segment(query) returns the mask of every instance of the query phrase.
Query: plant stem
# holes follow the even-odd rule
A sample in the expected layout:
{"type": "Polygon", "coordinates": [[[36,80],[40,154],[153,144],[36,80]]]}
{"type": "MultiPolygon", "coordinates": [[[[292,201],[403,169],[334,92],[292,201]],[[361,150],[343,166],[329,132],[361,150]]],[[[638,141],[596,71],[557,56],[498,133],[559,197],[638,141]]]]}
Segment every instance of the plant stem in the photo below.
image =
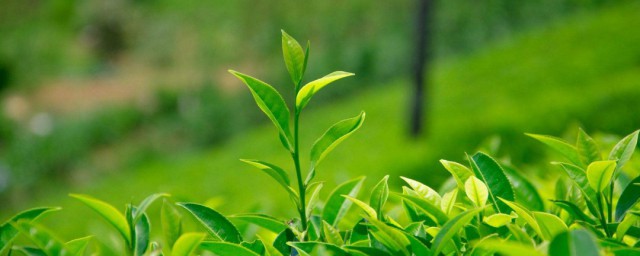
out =
{"type": "Polygon", "coordinates": [[[608,218],[608,220],[611,224],[613,221],[613,196],[614,190],[615,180],[612,180],[610,185],[609,196],[607,200],[608,218]]]}
{"type": "Polygon", "coordinates": [[[607,226],[607,222],[605,214],[603,210],[602,196],[603,197],[604,196],[602,192],[598,192],[597,195],[597,200],[600,216],[600,221],[603,228],[607,237],[611,238],[612,236],[609,231],[607,226]]]}
{"type": "Polygon", "coordinates": [[[306,200],[305,192],[306,188],[302,179],[302,175],[300,166],[299,147],[299,119],[300,113],[298,108],[294,107],[295,111],[294,116],[294,151],[292,154],[292,159],[293,157],[295,167],[298,184],[299,192],[300,198],[299,196],[300,207],[299,212],[302,225],[303,232],[307,230],[307,226],[306,207],[305,208],[306,200]]]}

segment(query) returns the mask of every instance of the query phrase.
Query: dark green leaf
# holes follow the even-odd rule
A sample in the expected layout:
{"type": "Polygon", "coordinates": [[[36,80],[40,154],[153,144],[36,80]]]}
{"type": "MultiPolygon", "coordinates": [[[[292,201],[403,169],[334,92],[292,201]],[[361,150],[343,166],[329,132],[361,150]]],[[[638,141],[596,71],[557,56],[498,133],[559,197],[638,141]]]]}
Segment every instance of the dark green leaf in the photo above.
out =
{"type": "Polygon", "coordinates": [[[250,250],[259,255],[265,255],[266,249],[265,245],[264,245],[260,239],[257,239],[252,242],[249,242],[245,241],[241,243],[241,247],[242,246],[250,250]]]}
{"type": "Polygon", "coordinates": [[[493,158],[483,153],[479,152],[471,157],[471,165],[475,175],[487,185],[489,192],[489,201],[497,212],[504,213],[508,213],[508,208],[502,201],[498,200],[498,197],[508,200],[513,201],[515,200],[515,195],[511,183],[498,163],[493,158]]]}
{"type": "Polygon", "coordinates": [[[286,67],[290,75],[292,81],[294,85],[298,85],[302,79],[304,71],[306,65],[306,61],[305,54],[300,44],[292,37],[282,30],[282,45],[283,55],[286,67]]]}
{"type": "Polygon", "coordinates": [[[366,177],[360,177],[355,179],[345,182],[340,185],[333,190],[327,200],[322,213],[322,218],[333,226],[337,226],[340,221],[344,216],[353,203],[342,196],[343,195],[348,195],[353,197],[357,196],[358,192],[360,189],[365,178],[366,177]]]}
{"type": "Polygon", "coordinates": [[[411,243],[409,239],[406,237],[404,232],[394,227],[390,226],[383,222],[379,221],[375,219],[370,219],[371,226],[370,227],[370,233],[375,239],[381,243],[395,255],[409,255],[408,249],[411,243]]]}
{"type": "Polygon", "coordinates": [[[602,160],[598,146],[594,140],[587,134],[581,129],[579,129],[576,145],[576,148],[582,162],[585,166],[590,164],[592,162],[602,160]]]}
{"type": "Polygon", "coordinates": [[[577,150],[574,146],[568,143],[561,139],[546,135],[526,134],[526,135],[535,139],[545,144],[559,153],[566,157],[569,161],[575,165],[582,167],[587,165],[583,165],[577,150]]]}
{"type": "Polygon", "coordinates": [[[596,256],[600,255],[598,247],[592,235],[587,231],[578,229],[562,233],[556,236],[551,242],[549,246],[549,256],[596,256]]]}
{"type": "Polygon", "coordinates": [[[17,222],[22,220],[31,221],[35,220],[46,213],[59,210],[62,208],[54,207],[43,207],[41,208],[35,208],[23,211],[15,215],[11,219],[0,226],[0,255],[11,246],[11,243],[16,236],[18,235],[19,231],[11,225],[11,222],[17,222]]]}
{"type": "Polygon", "coordinates": [[[615,211],[615,217],[617,221],[621,221],[626,212],[635,204],[640,200],[640,186],[635,184],[640,183],[640,175],[631,181],[623,191],[619,198],[615,211]]]}
{"type": "Polygon", "coordinates": [[[321,255],[348,256],[349,254],[336,245],[326,243],[318,242],[289,242],[290,245],[301,251],[305,252],[312,255],[320,255],[315,253],[323,252],[321,255]]]}
{"type": "Polygon", "coordinates": [[[541,197],[538,192],[534,185],[525,177],[516,170],[508,166],[504,166],[503,170],[504,170],[507,177],[510,181],[514,191],[515,195],[515,201],[519,203],[528,207],[529,209],[539,211],[544,211],[544,204],[541,197]]]}
{"type": "Polygon", "coordinates": [[[292,138],[289,126],[290,112],[282,96],[272,87],[264,82],[250,76],[231,70],[228,71],[236,76],[246,84],[250,90],[258,106],[269,118],[277,128],[281,137],[283,144],[289,151],[293,152],[294,150],[292,143],[292,138]]]}
{"type": "Polygon", "coordinates": [[[218,256],[256,256],[260,255],[238,244],[233,243],[221,242],[217,242],[205,241],[200,243],[200,249],[211,252],[218,256]]]}
{"type": "Polygon", "coordinates": [[[192,203],[177,203],[186,209],[206,228],[208,232],[214,236],[219,238],[224,241],[234,243],[239,243],[243,241],[242,237],[234,225],[226,218],[221,214],[214,210],[203,205],[192,203]]]}
{"type": "Polygon", "coordinates": [[[312,164],[312,170],[316,167],[322,159],[340,143],[348,137],[359,128],[360,128],[365,118],[365,112],[361,112],[358,116],[340,121],[328,129],[319,139],[315,141],[312,147],[310,159],[312,164]]]}
{"type": "Polygon", "coordinates": [[[439,232],[435,237],[433,241],[432,249],[433,255],[438,255],[443,250],[445,245],[464,227],[464,225],[470,222],[476,214],[483,210],[483,208],[476,208],[462,213],[456,216],[443,225],[439,232]]]}
{"type": "Polygon", "coordinates": [[[132,245],[132,240],[130,232],[130,228],[127,220],[124,215],[111,205],[107,203],[89,196],[85,195],[74,194],[70,194],[70,196],[77,199],[94,210],[100,215],[109,223],[116,228],[123,238],[128,245],[132,245]]]}
{"type": "Polygon", "coordinates": [[[273,243],[273,247],[278,250],[278,251],[284,255],[291,255],[292,251],[292,250],[291,246],[286,243],[293,241],[297,241],[295,235],[291,229],[287,228],[279,234],[276,238],[273,243]]]}
{"type": "Polygon", "coordinates": [[[382,210],[388,198],[389,193],[389,189],[388,182],[389,175],[386,175],[383,179],[376,184],[372,190],[370,200],[370,206],[375,209],[378,215],[382,217],[382,210]]]}
{"type": "MultiPolygon", "coordinates": [[[[135,226],[135,234],[136,238],[135,249],[135,255],[143,256],[147,250],[149,246],[150,238],[150,224],[148,218],[146,214],[142,214],[135,226]]],[[[137,215],[138,210],[134,209],[133,213],[137,215]]]]}
{"type": "Polygon", "coordinates": [[[199,246],[202,241],[204,241],[206,234],[202,233],[186,233],[179,237],[173,246],[172,251],[172,255],[179,256],[189,256],[193,254],[199,246]]]}
{"type": "MultiPolygon", "coordinates": [[[[42,250],[38,248],[27,246],[15,246],[11,249],[14,251],[19,251],[23,253],[28,256],[47,256],[47,254],[42,250]]],[[[12,255],[14,254],[10,254],[8,255],[12,255]]]]}
{"type": "Polygon", "coordinates": [[[240,214],[227,217],[232,220],[239,220],[248,222],[254,224],[272,232],[276,234],[281,232],[288,227],[285,222],[270,216],[262,214],[240,214]]]}

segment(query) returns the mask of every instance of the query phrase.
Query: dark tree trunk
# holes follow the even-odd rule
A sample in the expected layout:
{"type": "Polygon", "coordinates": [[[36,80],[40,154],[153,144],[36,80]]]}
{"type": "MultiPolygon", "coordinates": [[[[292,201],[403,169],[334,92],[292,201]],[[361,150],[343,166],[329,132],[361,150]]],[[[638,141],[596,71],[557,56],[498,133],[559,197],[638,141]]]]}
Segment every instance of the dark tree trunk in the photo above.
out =
{"type": "Polygon", "coordinates": [[[418,0],[418,5],[416,21],[415,54],[413,74],[413,79],[414,85],[412,97],[410,103],[410,133],[413,137],[417,137],[422,133],[424,129],[423,125],[428,122],[428,116],[424,115],[428,112],[428,87],[425,83],[425,73],[427,72],[431,58],[431,30],[432,10],[434,5],[432,0],[418,0]]]}

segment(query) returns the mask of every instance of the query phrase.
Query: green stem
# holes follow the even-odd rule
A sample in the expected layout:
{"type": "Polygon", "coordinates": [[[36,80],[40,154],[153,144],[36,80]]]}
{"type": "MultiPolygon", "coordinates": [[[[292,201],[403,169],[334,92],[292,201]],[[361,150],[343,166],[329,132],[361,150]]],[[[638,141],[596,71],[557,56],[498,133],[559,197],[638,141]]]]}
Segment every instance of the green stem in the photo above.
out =
{"type": "Polygon", "coordinates": [[[306,198],[305,193],[306,188],[303,180],[300,166],[299,147],[299,119],[300,113],[297,107],[294,106],[295,111],[294,116],[294,152],[292,153],[292,157],[294,161],[297,178],[300,198],[299,197],[300,207],[299,212],[302,225],[303,232],[307,230],[306,203],[306,198]]]}
{"type": "Polygon", "coordinates": [[[609,231],[607,226],[607,222],[605,214],[603,210],[603,205],[602,200],[603,194],[602,192],[598,192],[597,195],[597,200],[600,216],[600,221],[603,228],[607,237],[611,238],[612,236],[609,231]]]}
{"type": "Polygon", "coordinates": [[[612,223],[613,221],[613,202],[612,204],[613,199],[614,187],[615,182],[616,181],[612,180],[610,185],[609,196],[607,200],[608,218],[609,223],[612,223]]]}

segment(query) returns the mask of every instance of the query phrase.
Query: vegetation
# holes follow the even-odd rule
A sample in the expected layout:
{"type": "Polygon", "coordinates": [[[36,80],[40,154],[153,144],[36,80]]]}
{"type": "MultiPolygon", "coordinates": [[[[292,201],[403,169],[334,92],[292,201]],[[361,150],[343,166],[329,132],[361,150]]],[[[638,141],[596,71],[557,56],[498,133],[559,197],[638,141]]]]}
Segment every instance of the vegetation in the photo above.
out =
{"type": "MultiPolygon", "coordinates": [[[[258,106],[274,124],[282,145],[291,154],[298,187],[292,187],[288,172],[278,166],[259,160],[243,160],[267,174],[283,187],[295,205],[299,218],[282,219],[259,213],[224,215],[208,206],[195,203],[170,203],[168,194],[152,194],[137,205],[128,204],[123,214],[110,204],[89,196],[72,194],[71,196],[95,211],[114,227],[121,239],[120,247],[111,248],[112,253],[132,255],[190,255],[200,252],[210,252],[216,255],[540,255],[631,255],[639,253],[640,233],[639,220],[640,176],[634,177],[626,168],[636,148],[639,130],[621,139],[604,157],[600,145],[584,131],[579,130],[575,144],[547,135],[528,134],[566,159],[552,163],[562,175],[555,185],[553,198],[544,198],[545,184],[534,184],[523,174],[483,152],[467,155],[468,166],[453,161],[441,160],[441,164],[451,174],[452,182],[438,191],[413,179],[401,177],[406,183],[401,192],[390,189],[387,176],[381,179],[364,198],[358,196],[363,186],[364,176],[339,184],[321,204],[319,198],[323,183],[313,182],[321,160],[337,145],[362,125],[365,113],[332,125],[311,147],[309,159],[310,167],[304,182],[300,162],[299,132],[301,112],[315,93],[333,81],[352,75],[345,72],[335,72],[302,86],[302,80],[307,62],[309,46],[305,52],[296,40],[283,32],[282,39],[284,59],[296,92],[291,133],[289,108],[276,90],[262,81],[235,71],[230,71],[248,86],[258,106]],[[160,215],[163,239],[153,239],[148,208],[160,198],[165,198],[160,215]],[[188,221],[184,214],[193,216],[200,232],[185,232],[184,226],[188,221]]],[[[49,229],[33,221],[44,215],[60,208],[33,208],[17,214],[0,227],[0,253],[22,252],[27,255],[83,255],[92,237],[83,237],[66,242],[57,238],[49,229]],[[31,242],[13,243],[17,236],[28,238],[31,242]]]]}

